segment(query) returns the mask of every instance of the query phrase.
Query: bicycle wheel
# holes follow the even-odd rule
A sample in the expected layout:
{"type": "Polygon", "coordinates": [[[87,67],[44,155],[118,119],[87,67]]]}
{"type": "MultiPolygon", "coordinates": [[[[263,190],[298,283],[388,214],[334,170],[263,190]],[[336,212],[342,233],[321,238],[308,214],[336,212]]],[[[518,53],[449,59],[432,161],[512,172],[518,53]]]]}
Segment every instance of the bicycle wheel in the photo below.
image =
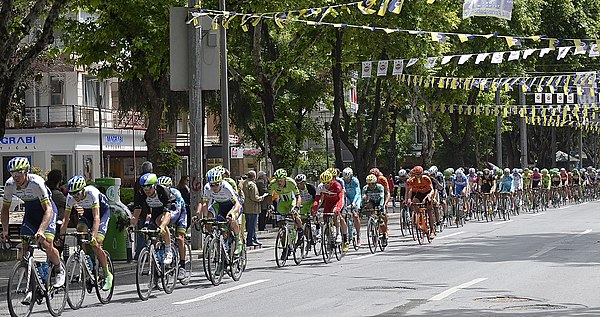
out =
{"type": "Polygon", "coordinates": [[[12,270],[8,283],[7,298],[9,311],[11,316],[26,317],[30,315],[36,300],[36,290],[37,286],[34,280],[35,278],[32,271],[28,278],[27,276],[28,270],[28,262],[20,261],[15,264],[12,270]],[[31,298],[29,303],[24,303],[24,301],[28,291],[32,292],[31,298]]]}
{"type": "Polygon", "coordinates": [[[333,247],[332,244],[335,243],[335,238],[332,234],[331,229],[329,225],[325,224],[323,231],[321,243],[321,249],[322,257],[324,261],[325,264],[330,263],[333,251],[333,247]]]}
{"type": "Polygon", "coordinates": [[[225,256],[221,242],[220,237],[214,237],[211,241],[209,246],[208,255],[208,269],[210,276],[210,280],[212,284],[216,286],[220,284],[222,280],[224,272],[224,264],[225,256]]]}
{"type": "Polygon", "coordinates": [[[340,243],[334,242],[333,249],[335,256],[335,257],[337,261],[341,261],[342,256],[343,258],[342,247],[342,243],[340,243]]]}
{"type": "Polygon", "coordinates": [[[276,263],[278,267],[282,267],[285,265],[288,255],[287,236],[286,231],[286,227],[280,228],[277,234],[275,242],[275,257],[276,263]]]}
{"type": "Polygon", "coordinates": [[[322,228],[321,226],[318,230],[317,228],[317,234],[316,236],[311,233],[312,236],[314,240],[313,249],[315,255],[317,256],[321,256],[322,252],[322,237],[323,235],[322,228]]]}
{"type": "Polygon", "coordinates": [[[94,271],[96,278],[96,294],[99,301],[103,304],[109,303],[113,295],[114,289],[114,267],[112,261],[108,252],[104,251],[106,258],[108,270],[113,276],[113,282],[110,289],[106,290],[106,291],[102,289],[104,285],[106,278],[108,272],[106,272],[104,267],[102,267],[98,262],[94,269],[94,271]]]}
{"type": "Polygon", "coordinates": [[[375,253],[378,246],[378,241],[379,239],[377,226],[375,222],[371,217],[368,222],[367,228],[367,232],[368,244],[370,252],[373,254],[375,253]]]}
{"type": "Polygon", "coordinates": [[[303,233],[305,242],[304,245],[305,250],[304,251],[304,257],[307,257],[313,246],[314,240],[310,226],[305,222],[303,225],[303,233]]]}
{"type": "Polygon", "coordinates": [[[67,277],[66,275],[67,299],[67,303],[71,309],[76,310],[80,308],[85,298],[87,278],[86,275],[86,270],[80,259],[80,254],[74,253],[69,256],[66,266],[67,277]]]}
{"type": "Polygon", "coordinates": [[[139,254],[136,269],[136,287],[139,298],[143,301],[147,301],[150,296],[154,285],[155,279],[155,271],[153,262],[153,257],[151,256],[148,248],[144,247],[139,254]]]}
{"type": "MultiPolygon", "coordinates": [[[[64,284],[61,286],[56,288],[53,286],[58,270],[56,269],[56,265],[49,263],[48,276],[45,283],[46,291],[46,302],[48,310],[52,316],[57,317],[61,315],[63,311],[66,304],[67,290],[64,284]]],[[[59,265],[64,272],[65,269],[64,264],[61,258],[59,265]]]]}
{"type": "MultiPolygon", "coordinates": [[[[191,244],[187,241],[186,240],[184,244],[185,252],[185,260],[184,258],[185,263],[183,268],[185,271],[185,278],[184,278],[178,281],[183,285],[188,285],[191,279],[192,271],[192,251],[191,244]]],[[[179,270],[183,269],[180,266],[179,270]]]]}
{"type": "MultiPolygon", "coordinates": [[[[163,275],[162,278],[162,282],[163,288],[166,294],[170,294],[172,293],[177,282],[178,271],[179,265],[179,253],[174,247],[172,243],[169,247],[171,252],[173,256],[172,262],[169,264],[165,264],[164,261],[161,263],[161,267],[163,275]]],[[[165,254],[167,253],[166,246],[165,247],[165,254]]]]}
{"type": "Polygon", "coordinates": [[[213,236],[211,235],[206,235],[204,238],[204,245],[202,251],[202,255],[203,269],[207,280],[211,281],[211,278],[208,267],[208,252],[210,243],[212,240],[213,236]]]}
{"type": "Polygon", "coordinates": [[[301,263],[305,256],[305,248],[306,240],[304,236],[300,236],[296,233],[296,240],[298,241],[292,241],[293,245],[293,256],[295,264],[298,265],[301,263]]]}
{"type": "Polygon", "coordinates": [[[423,233],[421,227],[422,216],[420,214],[416,213],[415,216],[415,221],[413,225],[413,231],[417,241],[418,241],[419,245],[422,245],[423,241],[423,233]]]}
{"type": "MultiPolygon", "coordinates": [[[[242,243],[242,249],[241,253],[237,256],[232,253],[232,261],[230,267],[230,275],[234,281],[239,281],[243,272],[245,268],[246,258],[247,254],[246,253],[246,248],[245,243],[242,243]]],[[[236,248],[235,241],[232,245],[232,250],[235,250],[235,246],[236,248]]]]}
{"type": "Polygon", "coordinates": [[[403,238],[405,235],[405,227],[406,223],[404,207],[401,207],[400,212],[399,220],[400,230],[403,238]]]}

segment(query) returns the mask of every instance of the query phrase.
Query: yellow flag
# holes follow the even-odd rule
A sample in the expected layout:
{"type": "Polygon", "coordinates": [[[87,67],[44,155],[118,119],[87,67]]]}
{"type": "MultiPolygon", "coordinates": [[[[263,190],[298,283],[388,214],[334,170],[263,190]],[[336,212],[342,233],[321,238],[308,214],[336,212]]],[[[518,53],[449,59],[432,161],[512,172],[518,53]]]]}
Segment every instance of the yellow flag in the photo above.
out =
{"type": "Polygon", "coordinates": [[[381,4],[380,5],[379,11],[378,11],[377,15],[382,16],[384,16],[387,11],[387,10],[390,0],[382,0],[381,4]]]}
{"type": "Polygon", "coordinates": [[[375,4],[375,0],[365,0],[367,1],[362,1],[357,4],[358,8],[362,13],[368,15],[373,14],[377,11],[372,9],[373,5],[375,4]],[[364,4],[362,3],[366,3],[366,7],[364,4]]]}
{"type": "Polygon", "coordinates": [[[427,4],[433,4],[435,1],[436,0],[427,0],[427,4]]]}

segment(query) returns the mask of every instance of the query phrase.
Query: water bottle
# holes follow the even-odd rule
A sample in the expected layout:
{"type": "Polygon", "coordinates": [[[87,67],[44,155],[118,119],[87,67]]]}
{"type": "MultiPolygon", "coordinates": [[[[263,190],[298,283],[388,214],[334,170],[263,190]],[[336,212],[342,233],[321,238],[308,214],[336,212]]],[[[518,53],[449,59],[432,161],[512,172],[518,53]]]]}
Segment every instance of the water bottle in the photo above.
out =
{"type": "Polygon", "coordinates": [[[91,272],[93,269],[93,262],[90,256],[86,254],[85,256],[87,265],[91,272]]]}
{"type": "Polygon", "coordinates": [[[38,270],[40,277],[42,281],[46,281],[46,280],[48,276],[48,264],[47,262],[43,262],[38,266],[38,270]]]}

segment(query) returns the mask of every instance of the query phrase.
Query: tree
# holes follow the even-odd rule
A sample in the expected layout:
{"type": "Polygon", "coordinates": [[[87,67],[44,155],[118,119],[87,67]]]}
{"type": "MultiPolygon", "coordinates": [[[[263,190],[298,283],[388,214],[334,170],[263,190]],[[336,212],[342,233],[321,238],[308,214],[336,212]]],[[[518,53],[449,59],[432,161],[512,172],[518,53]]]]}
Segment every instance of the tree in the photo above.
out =
{"type": "Polygon", "coordinates": [[[23,82],[25,76],[34,62],[54,40],[54,31],[59,19],[60,13],[67,6],[68,0],[57,0],[51,1],[41,0],[33,1],[15,0],[1,0],[0,5],[0,138],[5,135],[7,113],[12,109],[11,104],[18,86],[23,82]]]}
{"type": "Polygon", "coordinates": [[[169,75],[169,8],[173,6],[183,6],[187,4],[184,0],[163,0],[148,2],[112,0],[101,1],[81,0],[78,5],[93,16],[82,22],[71,20],[66,23],[64,40],[66,48],[65,53],[76,57],[75,63],[86,67],[100,78],[117,77],[121,78],[120,92],[122,110],[136,109],[148,115],[148,125],[144,136],[147,146],[149,160],[157,162],[161,160],[159,131],[162,126],[165,109],[180,109],[187,106],[187,98],[171,93],[168,85],[169,75]]]}

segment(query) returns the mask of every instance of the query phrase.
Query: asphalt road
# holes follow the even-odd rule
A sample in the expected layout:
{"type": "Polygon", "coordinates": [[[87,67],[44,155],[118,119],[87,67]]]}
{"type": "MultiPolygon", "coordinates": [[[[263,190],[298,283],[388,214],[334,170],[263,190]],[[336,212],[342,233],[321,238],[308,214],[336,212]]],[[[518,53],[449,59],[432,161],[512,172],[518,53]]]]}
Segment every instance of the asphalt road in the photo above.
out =
{"type": "MultiPolygon", "coordinates": [[[[248,266],[240,281],[235,282],[226,276],[220,286],[214,287],[203,276],[201,261],[195,262],[195,272],[191,284],[185,287],[179,285],[171,296],[158,291],[145,303],[137,298],[132,267],[124,264],[118,264],[117,284],[113,301],[107,305],[100,305],[94,296],[87,296],[83,307],[78,311],[65,310],[63,316],[162,316],[168,315],[187,316],[206,315],[273,316],[516,316],[600,316],[600,298],[597,291],[600,284],[600,224],[599,201],[559,208],[536,214],[522,214],[506,222],[497,220],[492,223],[468,222],[463,228],[447,228],[429,244],[420,246],[410,238],[399,235],[397,214],[392,216],[391,237],[390,244],[384,252],[371,255],[365,244],[358,252],[351,252],[339,262],[324,264],[320,258],[313,255],[297,267],[291,260],[286,267],[276,268],[272,240],[262,239],[268,246],[250,251],[248,266]]],[[[45,305],[36,306],[34,316],[46,316],[45,305]]],[[[0,315],[7,314],[6,301],[3,297],[0,306],[0,315]]]]}

